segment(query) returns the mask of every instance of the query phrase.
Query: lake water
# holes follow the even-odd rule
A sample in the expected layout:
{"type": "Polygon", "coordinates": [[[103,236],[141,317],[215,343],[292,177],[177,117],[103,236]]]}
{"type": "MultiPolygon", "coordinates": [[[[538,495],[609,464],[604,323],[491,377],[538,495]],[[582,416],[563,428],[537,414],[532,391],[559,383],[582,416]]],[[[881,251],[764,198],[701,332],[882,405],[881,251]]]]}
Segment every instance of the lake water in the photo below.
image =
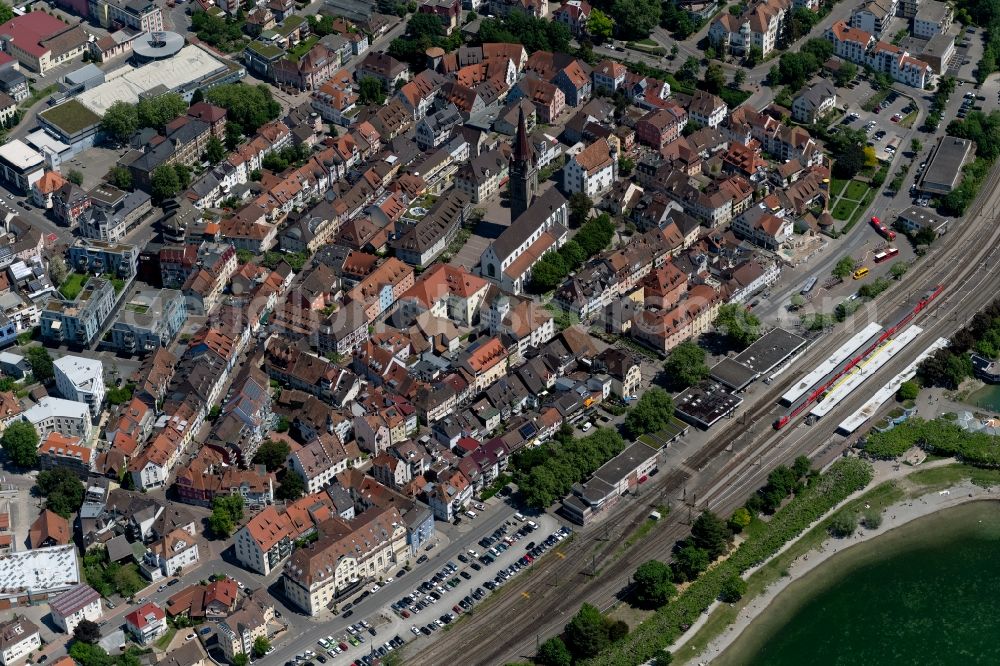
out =
{"type": "Polygon", "coordinates": [[[789,666],[817,665],[1000,664],[1000,503],[980,501],[952,508],[918,520],[835,555],[817,569],[791,584],[714,664],[789,666]]]}
{"type": "Polygon", "coordinates": [[[964,401],[966,404],[991,411],[1000,413],[1000,385],[988,384],[970,394],[964,401]]]}

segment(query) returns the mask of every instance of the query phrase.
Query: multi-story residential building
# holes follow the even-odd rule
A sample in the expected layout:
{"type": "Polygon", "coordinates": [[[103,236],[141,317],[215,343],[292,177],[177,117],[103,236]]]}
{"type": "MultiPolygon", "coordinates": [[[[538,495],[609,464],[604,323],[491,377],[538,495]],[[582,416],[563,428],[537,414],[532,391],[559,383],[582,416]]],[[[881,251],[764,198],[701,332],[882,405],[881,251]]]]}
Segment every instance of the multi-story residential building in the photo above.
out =
{"type": "Polygon", "coordinates": [[[103,613],[100,594],[88,585],[81,583],[52,599],[50,603],[50,609],[53,621],[65,633],[72,634],[77,625],[84,619],[94,622],[99,621],[103,613]]]}
{"type": "Polygon", "coordinates": [[[435,264],[431,269],[425,272],[415,284],[400,297],[398,312],[405,322],[424,312],[428,312],[437,317],[448,319],[465,326],[471,326],[485,298],[489,285],[488,281],[461,268],[445,264],[435,264]]]}
{"type": "Polygon", "coordinates": [[[237,560],[246,568],[266,576],[292,553],[294,531],[287,514],[278,512],[273,506],[268,506],[237,531],[234,538],[237,560]]]}
{"type": "Polygon", "coordinates": [[[715,319],[723,300],[721,293],[707,285],[696,285],[691,288],[686,297],[671,309],[657,310],[642,309],[637,312],[629,330],[632,336],[653,348],[665,354],[682,342],[707,331],[715,319]]]}
{"type": "Polygon", "coordinates": [[[948,4],[934,0],[924,0],[920,4],[916,14],[913,18],[913,33],[916,38],[929,39],[938,34],[946,33],[952,22],[954,14],[952,7],[948,4]]]}
{"type": "Polygon", "coordinates": [[[315,493],[322,490],[335,479],[337,475],[360,464],[362,460],[360,450],[354,440],[343,444],[336,435],[325,434],[291,454],[288,459],[288,467],[302,478],[306,485],[308,494],[315,493]]]}
{"type": "Polygon", "coordinates": [[[91,203],[90,207],[79,216],[78,220],[82,237],[110,243],[121,243],[129,230],[137,224],[152,211],[150,194],[140,190],[126,192],[105,183],[94,188],[88,195],[91,203]]]}
{"type": "Polygon", "coordinates": [[[609,59],[605,59],[597,64],[592,71],[593,86],[595,90],[607,94],[612,94],[619,89],[624,87],[628,71],[626,67],[620,63],[609,59]]]}
{"type": "Polygon", "coordinates": [[[69,250],[69,267],[81,273],[106,274],[121,278],[128,279],[136,274],[140,249],[135,245],[87,239],[77,239],[69,250]]]}
{"type": "Polygon", "coordinates": [[[472,389],[474,394],[480,392],[507,373],[508,350],[498,338],[486,338],[475,343],[465,350],[459,357],[459,366],[466,370],[472,379],[472,389]]]}
{"type": "Polygon", "coordinates": [[[822,81],[808,87],[793,100],[792,110],[794,120],[806,124],[812,124],[836,107],[836,88],[828,82],[822,81]]]}
{"type": "Polygon", "coordinates": [[[414,268],[391,256],[373,272],[363,280],[347,294],[347,300],[364,304],[366,316],[369,322],[374,321],[393,306],[401,295],[414,285],[414,268]]]}
{"type": "Polygon", "coordinates": [[[94,449],[82,445],[79,437],[65,435],[60,432],[54,431],[48,433],[43,437],[38,450],[39,462],[39,467],[44,470],[61,468],[70,470],[83,479],[85,479],[90,475],[94,449]]]}
{"type": "Polygon", "coordinates": [[[71,355],[66,355],[56,359],[53,363],[56,386],[60,394],[66,399],[86,404],[93,418],[97,419],[101,413],[105,392],[103,365],[100,360],[71,355]]]}
{"type": "Polygon", "coordinates": [[[199,562],[199,550],[195,535],[183,529],[178,528],[173,530],[149,546],[146,559],[149,564],[159,569],[163,576],[171,576],[178,575],[181,570],[189,568],[199,562]]]}
{"type": "Polygon", "coordinates": [[[897,46],[876,40],[872,33],[850,26],[845,21],[837,21],[827,30],[825,36],[834,46],[834,53],[841,58],[886,74],[894,80],[916,88],[924,89],[935,81],[934,69],[927,63],[911,56],[904,50],[897,46]]]}
{"type": "Polygon", "coordinates": [[[406,64],[383,52],[371,52],[360,61],[357,67],[355,76],[359,82],[365,78],[374,78],[380,81],[385,90],[394,90],[397,82],[406,82],[408,75],[408,68],[406,64]]]}
{"type": "Polygon", "coordinates": [[[637,140],[656,149],[660,149],[680,137],[688,119],[688,112],[674,102],[667,102],[664,108],[652,109],[638,120],[635,127],[637,140]]]}
{"type": "Polygon", "coordinates": [[[0,625],[0,665],[9,666],[27,657],[42,646],[38,627],[28,619],[19,616],[15,616],[0,625]]]}
{"type": "Polygon", "coordinates": [[[592,199],[597,199],[612,188],[617,179],[618,171],[618,152],[617,145],[604,139],[599,139],[585,149],[568,159],[563,169],[563,186],[565,191],[571,193],[582,192],[592,199]]]}
{"type": "MultiPolygon", "coordinates": [[[[47,171],[39,180],[32,184],[31,190],[32,198],[36,206],[47,209],[53,208],[53,200],[56,192],[68,182],[59,173],[52,171],[47,171]]],[[[1,117],[0,122],[4,122],[1,117]]]]}
{"type": "Polygon", "coordinates": [[[351,76],[347,71],[342,69],[335,73],[317,89],[311,94],[311,107],[317,111],[324,120],[342,126],[349,126],[357,113],[357,104],[359,97],[353,89],[351,76]]]}
{"type": "Polygon", "coordinates": [[[768,249],[775,250],[792,236],[793,228],[792,220],[773,214],[763,203],[747,210],[733,220],[732,229],[739,236],[768,249]]]}
{"type": "Polygon", "coordinates": [[[151,32],[162,31],[164,27],[161,9],[155,3],[148,0],[90,0],[89,4],[92,16],[96,17],[103,28],[130,28],[135,31],[142,32],[151,32]]]}
{"type": "Polygon", "coordinates": [[[526,99],[534,105],[540,122],[553,123],[566,106],[566,97],[564,91],[554,84],[540,79],[525,76],[510,91],[506,99],[506,103],[515,103],[522,99],[526,99]]]}
{"type": "Polygon", "coordinates": [[[872,34],[879,38],[888,29],[889,23],[896,13],[897,0],[866,0],[860,6],[853,11],[850,22],[852,27],[872,34]]]}
{"type": "Polygon", "coordinates": [[[318,43],[307,52],[296,60],[284,58],[276,62],[273,68],[273,75],[275,82],[279,85],[288,85],[303,91],[311,91],[319,89],[325,82],[331,78],[341,65],[340,53],[331,50],[322,44],[318,43]]]}
{"type": "Polygon", "coordinates": [[[592,10],[590,4],[585,0],[565,0],[557,10],[552,15],[552,20],[561,23],[567,27],[573,35],[578,36],[584,35],[587,31],[587,24],[592,10]]]}
{"type": "Polygon", "coordinates": [[[249,656],[252,652],[255,641],[260,638],[268,636],[268,623],[273,617],[273,604],[265,599],[259,592],[266,592],[262,589],[251,599],[216,625],[217,629],[218,641],[223,653],[232,664],[237,654],[241,654],[249,656]]]}
{"type": "Polygon", "coordinates": [[[165,611],[155,603],[147,602],[125,616],[125,628],[139,645],[147,645],[166,633],[168,628],[165,611]]]}
{"type": "Polygon", "coordinates": [[[774,50],[782,33],[786,19],[793,7],[793,0],[755,0],[738,16],[725,11],[713,22],[709,30],[709,39],[719,50],[739,56],[746,56],[753,48],[758,50],[764,58],[774,50]]]}
{"type": "Polygon", "coordinates": [[[421,119],[417,124],[416,141],[418,146],[423,150],[439,147],[451,137],[453,129],[462,123],[462,117],[455,105],[448,103],[444,108],[421,119]]]}
{"type": "Polygon", "coordinates": [[[700,126],[715,128],[721,124],[728,113],[728,106],[721,98],[701,90],[697,90],[694,94],[688,109],[689,119],[700,126]]]}
{"type": "Polygon", "coordinates": [[[69,344],[77,346],[88,346],[95,342],[97,337],[114,308],[115,300],[115,290],[111,282],[102,278],[90,277],[75,299],[51,299],[41,314],[41,335],[44,340],[57,344],[69,344]]]}
{"type": "Polygon", "coordinates": [[[508,160],[504,158],[501,150],[493,150],[481,154],[460,167],[454,176],[454,183],[457,188],[468,195],[472,203],[479,204],[497,192],[501,182],[508,176],[508,160]]]}
{"type": "Polygon", "coordinates": [[[370,508],[353,520],[347,521],[339,517],[330,518],[318,527],[319,539],[311,548],[296,550],[284,567],[283,578],[285,595],[295,606],[315,617],[332,602],[336,603],[355,581],[387,577],[392,567],[408,557],[407,531],[398,510],[394,506],[386,509],[370,508]]]}
{"type": "Polygon", "coordinates": [[[180,291],[171,289],[155,289],[140,287],[130,295],[110,329],[111,337],[110,347],[125,354],[144,354],[169,345],[187,320],[186,300],[180,291]]]}
{"type": "Polygon", "coordinates": [[[21,418],[31,423],[42,436],[54,432],[88,441],[92,432],[91,414],[87,405],[80,402],[45,396],[34,405],[21,414],[21,418]]]}

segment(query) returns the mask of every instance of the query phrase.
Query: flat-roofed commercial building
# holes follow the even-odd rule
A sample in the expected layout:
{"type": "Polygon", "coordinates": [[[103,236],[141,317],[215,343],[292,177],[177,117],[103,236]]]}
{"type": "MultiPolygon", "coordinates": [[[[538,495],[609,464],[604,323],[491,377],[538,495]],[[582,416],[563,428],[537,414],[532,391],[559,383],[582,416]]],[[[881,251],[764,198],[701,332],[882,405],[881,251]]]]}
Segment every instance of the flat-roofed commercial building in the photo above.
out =
{"type": "Polygon", "coordinates": [[[917,183],[918,190],[933,195],[944,195],[950,193],[958,184],[962,177],[962,169],[975,156],[975,143],[970,140],[946,135],[939,139],[923,177],[917,183]]]}
{"type": "Polygon", "coordinates": [[[0,173],[4,180],[14,185],[21,191],[26,193],[30,192],[31,186],[40,179],[44,173],[45,163],[43,156],[18,138],[0,146],[0,173]]]}

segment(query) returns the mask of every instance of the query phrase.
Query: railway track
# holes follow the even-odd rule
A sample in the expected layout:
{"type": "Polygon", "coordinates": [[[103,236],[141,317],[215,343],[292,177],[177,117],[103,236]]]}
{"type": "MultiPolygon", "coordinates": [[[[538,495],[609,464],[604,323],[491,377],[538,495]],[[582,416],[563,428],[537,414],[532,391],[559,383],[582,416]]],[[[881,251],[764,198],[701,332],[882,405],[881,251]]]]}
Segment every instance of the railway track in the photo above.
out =
{"type": "Polygon", "coordinates": [[[841,418],[862,405],[871,387],[878,386],[904,367],[935,338],[952,334],[994,297],[1000,284],[1000,226],[996,225],[1000,191],[1000,169],[993,168],[963,226],[946,236],[942,247],[910,271],[905,280],[862,309],[837,334],[812,346],[797,359],[795,367],[775,381],[748,410],[726,425],[713,441],[687,458],[679,469],[665,474],[639,500],[632,500],[607,520],[614,523],[579,532],[573,542],[561,552],[562,557],[550,556],[537,564],[534,575],[509,582],[498,600],[456,626],[445,638],[408,657],[407,662],[418,666],[446,663],[461,653],[470,664],[496,664],[533,655],[538,641],[557,634],[584,601],[606,608],[617,600],[626,585],[629,572],[651,558],[668,559],[671,545],[688,534],[687,511],[672,511],[651,535],[616,558],[622,542],[644,519],[650,508],[666,497],[677,501],[685,488],[698,503],[692,510],[710,508],[723,516],[742,504],[748,495],[762,485],[773,468],[800,455],[814,455],[814,461],[826,465],[852,443],[832,434],[841,418]],[[898,308],[931,285],[945,285],[935,305],[915,319],[925,330],[913,343],[865,383],[865,389],[847,398],[814,427],[791,423],[781,430],[771,430],[772,417],[781,411],[776,401],[803,369],[813,366],[878,313],[898,308]]]}

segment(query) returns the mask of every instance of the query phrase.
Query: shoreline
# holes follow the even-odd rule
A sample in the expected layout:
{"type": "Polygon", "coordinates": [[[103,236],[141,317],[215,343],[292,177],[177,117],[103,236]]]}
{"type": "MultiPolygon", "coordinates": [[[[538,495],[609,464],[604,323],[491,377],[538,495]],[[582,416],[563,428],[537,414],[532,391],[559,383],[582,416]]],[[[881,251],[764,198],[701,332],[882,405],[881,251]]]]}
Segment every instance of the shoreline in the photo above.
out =
{"type": "MultiPolygon", "coordinates": [[[[880,528],[872,532],[860,526],[854,535],[846,539],[839,539],[828,536],[820,545],[795,559],[786,570],[788,574],[769,585],[762,593],[749,600],[746,606],[741,609],[735,621],[727,626],[722,633],[711,640],[703,651],[696,654],[682,654],[689,641],[715,610],[716,606],[687,632],[685,638],[673,647],[674,654],[682,663],[707,664],[723,654],[774,602],[790,585],[827,562],[832,557],[849,549],[853,546],[882,536],[917,519],[931,515],[939,511],[975,501],[1000,500],[1000,494],[992,492],[992,488],[984,488],[966,480],[942,491],[930,490],[927,494],[888,506],[883,514],[883,520],[880,528]]],[[[876,484],[864,489],[870,491],[876,484]]]]}

